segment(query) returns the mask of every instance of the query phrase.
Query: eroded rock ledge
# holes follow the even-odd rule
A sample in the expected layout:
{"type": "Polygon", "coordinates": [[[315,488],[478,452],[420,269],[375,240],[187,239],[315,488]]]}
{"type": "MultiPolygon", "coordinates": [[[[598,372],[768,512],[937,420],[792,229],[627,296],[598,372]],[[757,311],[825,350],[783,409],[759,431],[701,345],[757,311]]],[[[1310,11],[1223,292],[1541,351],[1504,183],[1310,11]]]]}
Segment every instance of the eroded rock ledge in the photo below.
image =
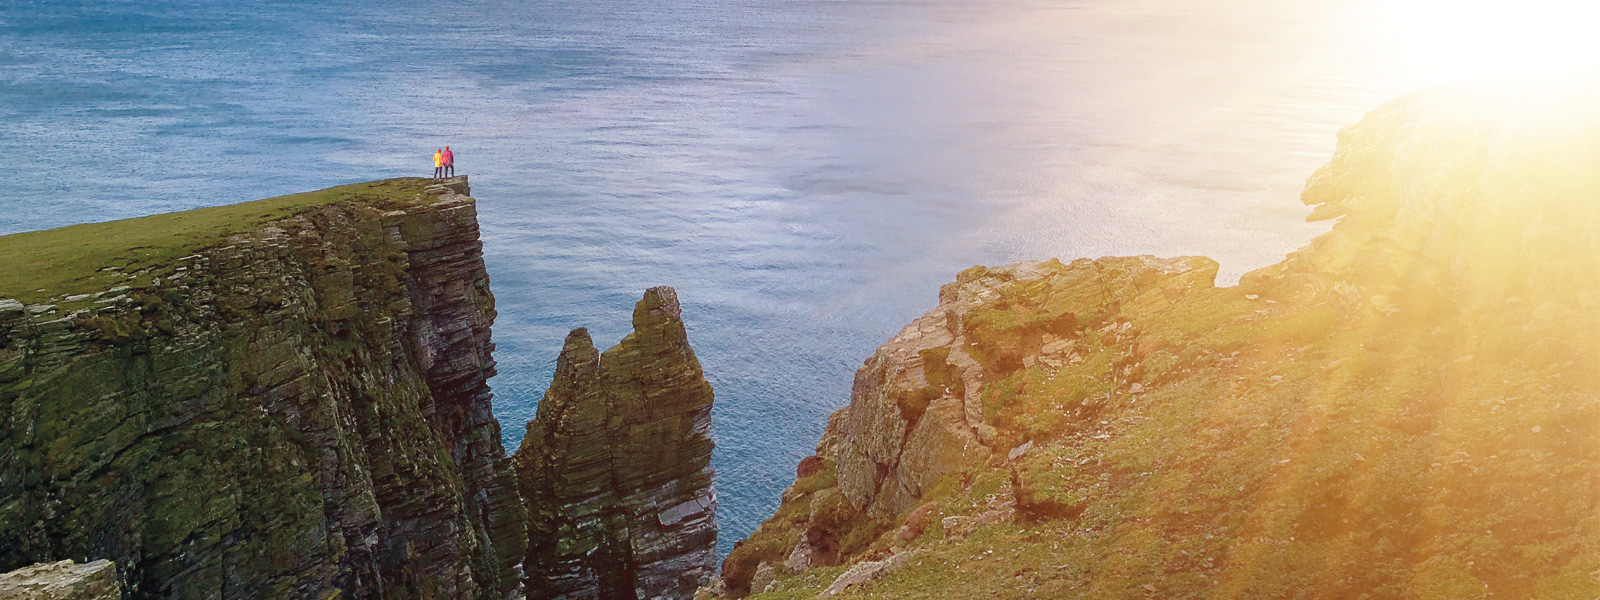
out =
{"type": "Polygon", "coordinates": [[[86,564],[77,564],[69,559],[52,563],[42,563],[7,573],[0,573],[0,598],[11,600],[122,600],[122,590],[116,576],[115,566],[109,561],[101,560],[86,564]]]}

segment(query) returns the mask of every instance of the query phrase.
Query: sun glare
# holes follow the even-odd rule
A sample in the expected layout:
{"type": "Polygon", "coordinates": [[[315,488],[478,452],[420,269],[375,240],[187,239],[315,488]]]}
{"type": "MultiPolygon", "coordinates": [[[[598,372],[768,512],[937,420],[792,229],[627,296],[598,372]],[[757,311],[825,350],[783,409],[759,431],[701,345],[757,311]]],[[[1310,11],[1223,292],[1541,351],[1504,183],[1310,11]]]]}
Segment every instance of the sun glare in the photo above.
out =
{"type": "Polygon", "coordinates": [[[1592,76],[1600,65],[1600,2],[1589,0],[1395,0],[1380,3],[1380,21],[1397,49],[1395,59],[1427,84],[1467,79],[1504,78],[1576,78],[1592,76]]]}

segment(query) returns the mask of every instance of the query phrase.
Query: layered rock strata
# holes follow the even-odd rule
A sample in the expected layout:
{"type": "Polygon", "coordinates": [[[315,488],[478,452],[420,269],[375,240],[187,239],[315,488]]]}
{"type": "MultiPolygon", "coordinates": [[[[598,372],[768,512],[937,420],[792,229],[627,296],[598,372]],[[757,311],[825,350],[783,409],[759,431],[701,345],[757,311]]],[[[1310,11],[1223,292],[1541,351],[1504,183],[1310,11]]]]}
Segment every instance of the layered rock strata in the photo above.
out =
{"type": "Polygon", "coordinates": [[[486,381],[494,372],[490,329],[495,313],[481,254],[475,206],[463,177],[439,186],[401,179],[232,234],[174,264],[129,273],[124,285],[35,306],[0,299],[0,570],[65,558],[107,558],[121,567],[133,598],[503,598],[515,592],[526,538],[511,464],[505,459],[486,381]]]}
{"type": "Polygon", "coordinates": [[[528,512],[529,541],[525,567],[530,598],[632,600],[689,598],[714,574],[716,530],[709,430],[713,393],[690,346],[673,288],[651,288],[633,311],[633,332],[605,352],[598,352],[584,328],[568,335],[551,385],[514,458],[528,512]]]}

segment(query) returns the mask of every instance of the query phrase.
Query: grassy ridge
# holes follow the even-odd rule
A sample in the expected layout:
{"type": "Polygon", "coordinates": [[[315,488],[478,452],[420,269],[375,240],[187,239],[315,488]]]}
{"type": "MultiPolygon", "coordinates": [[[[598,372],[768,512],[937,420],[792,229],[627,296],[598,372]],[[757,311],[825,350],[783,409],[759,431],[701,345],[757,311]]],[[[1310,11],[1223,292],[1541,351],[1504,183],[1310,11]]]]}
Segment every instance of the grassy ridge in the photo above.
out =
{"type": "Polygon", "coordinates": [[[231,205],[100,223],[85,224],[0,237],[0,297],[36,303],[64,295],[101,291],[123,280],[122,274],[149,268],[160,270],[177,259],[216,244],[232,233],[249,230],[269,221],[286,217],[318,206],[357,199],[379,205],[415,203],[430,181],[420,178],[403,178],[348,185],[231,205]]]}
{"type": "MultiPolygon", "coordinates": [[[[922,552],[903,569],[837,597],[959,600],[1045,598],[1422,598],[1440,600],[1482,597],[1589,599],[1600,593],[1600,531],[1594,516],[1600,457],[1600,377],[1570,364],[1593,364],[1593,358],[1563,347],[1553,355],[1520,338],[1491,338],[1443,315],[1388,314],[1363,305],[1346,309],[1329,295],[1306,295],[1280,281],[1258,281],[1234,288],[1201,291],[1153,311],[1125,304],[1107,315],[1071,305],[1083,328],[1065,365],[1016,368],[998,360],[983,394],[984,418],[999,429],[1002,449],[1032,440],[1032,450],[1012,461],[1000,455],[988,464],[948,478],[921,498],[935,516],[914,540],[892,536],[910,517],[880,524],[846,513],[842,537],[868,537],[840,547],[853,561],[885,559],[895,544],[922,552]],[[958,533],[950,523],[1013,509],[1016,514],[958,533]]],[[[1071,283],[1035,289],[1015,284],[1000,286],[995,302],[1006,310],[981,309],[967,315],[976,348],[1013,346],[1030,323],[1047,322],[1071,283]]],[[[803,530],[817,528],[816,503],[836,494],[827,471],[801,481],[775,517],[741,549],[745,554],[775,545],[764,559],[778,565],[803,530]]],[[[763,600],[815,597],[843,568],[781,574],[763,600]]]]}
{"type": "MultiPolygon", "coordinates": [[[[1390,104],[1343,132],[1334,159],[1311,178],[1303,198],[1319,218],[1341,218],[1331,231],[1281,263],[1249,274],[1234,288],[1167,286],[1159,273],[1118,258],[963,271],[933,314],[959,326],[961,346],[919,357],[936,365],[959,349],[982,366],[981,398],[964,400],[994,430],[989,461],[944,472],[893,518],[858,513],[820,519],[809,506],[862,480],[877,485],[859,447],[895,442],[901,422],[878,418],[878,395],[857,393],[847,414],[832,419],[821,452],[841,457],[790,490],[777,514],[731,554],[722,572],[730,590],[764,600],[817,597],[843,568],[877,573],[834,598],[962,600],[1062,598],[1463,600],[1472,598],[1590,600],[1600,596],[1600,206],[1600,91],[1543,95],[1465,87],[1424,92],[1390,104]],[[798,540],[859,538],[864,531],[870,543],[845,545],[824,570],[787,565],[798,540]],[[877,569],[892,556],[905,559],[897,570],[877,569]],[[981,298],[970,307],[946,298],[981,298]]],[[[945,379],[903,357],[880,372],[910,374],[895,385],[945,379]]],[[[900,415],[916,415],[928,404],[901,402],[900,415]]],[[[920,454],[899,450],[899,473],[920,454]]]]}

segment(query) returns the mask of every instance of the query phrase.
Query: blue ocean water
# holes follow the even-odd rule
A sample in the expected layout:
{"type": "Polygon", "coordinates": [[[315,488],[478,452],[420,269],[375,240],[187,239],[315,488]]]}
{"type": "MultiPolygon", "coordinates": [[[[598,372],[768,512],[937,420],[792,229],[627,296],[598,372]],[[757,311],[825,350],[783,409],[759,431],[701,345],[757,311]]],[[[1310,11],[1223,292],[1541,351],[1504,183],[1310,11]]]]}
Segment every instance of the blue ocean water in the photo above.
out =
{"type": "Polygon", "coordinates": [[[1222,260],[1224,281],[1277,260],[1323,229],[1303,223],[1298,188],[1332,149],[1336,130],[1414,83],[1386,70],[1385,50],[1360,33],[1358,2],[1237,0],[794,0],[142,1],[0,1],[0,152],[11,172],[0,195],[0,234],[237,202],[371,179],[430,173],[432,150],[450,144],[480,203],[486,256],[501,315],[495,330],[501,374],[492,381],[509,451],[515,449],[551,374],[565,332],[586,325],[605,346],[625,335],[632,304],[649,285],[674,285],[682,298],[692,341],[717,392],[714,427],[724,551],[768,516],[831,412],[848,403],[853,372],[877,345],[936,302],[938,287],[968,265],[1117,254],[1205,254],[1222,260]]]}

